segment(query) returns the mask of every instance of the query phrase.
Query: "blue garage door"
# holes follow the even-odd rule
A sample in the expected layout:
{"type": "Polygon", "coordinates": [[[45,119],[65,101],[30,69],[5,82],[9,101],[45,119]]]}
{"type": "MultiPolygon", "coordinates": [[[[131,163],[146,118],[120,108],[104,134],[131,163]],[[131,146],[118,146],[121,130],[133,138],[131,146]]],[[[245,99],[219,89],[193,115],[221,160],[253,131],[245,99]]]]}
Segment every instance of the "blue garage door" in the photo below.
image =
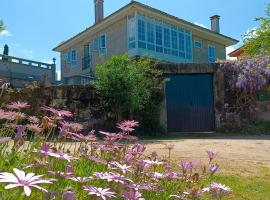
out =
{"type": "Polygon", "coordinates": [[[170,75],[168,76],[170,80],[167,82],[166,89],[167,118],[167,124],[169,132],[200,132],[213,131],[215,128],[214,100],[213,93],[213,78],[212,74],[179,74],[175,75],[170,75]]]}

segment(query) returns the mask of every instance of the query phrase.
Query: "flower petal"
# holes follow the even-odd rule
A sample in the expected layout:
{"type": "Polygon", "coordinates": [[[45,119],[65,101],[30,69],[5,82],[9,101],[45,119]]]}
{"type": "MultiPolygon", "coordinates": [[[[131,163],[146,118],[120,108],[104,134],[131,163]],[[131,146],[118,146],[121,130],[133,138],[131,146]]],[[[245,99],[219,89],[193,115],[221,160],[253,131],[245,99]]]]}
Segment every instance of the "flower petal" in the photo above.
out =
{"type": "Polygon", "coordinates": [[[17,169],[15,167],[13,170],[18,178],[20,180],[24,180],[25,178],[25,172],[17,169]]]}
{"type": "Polygon", "coordinates": [[[30,187],[26,186],[24,186],[24,191],[26,195],[26,196],[30,196],[31,192],[31,191],[30,187]]]}

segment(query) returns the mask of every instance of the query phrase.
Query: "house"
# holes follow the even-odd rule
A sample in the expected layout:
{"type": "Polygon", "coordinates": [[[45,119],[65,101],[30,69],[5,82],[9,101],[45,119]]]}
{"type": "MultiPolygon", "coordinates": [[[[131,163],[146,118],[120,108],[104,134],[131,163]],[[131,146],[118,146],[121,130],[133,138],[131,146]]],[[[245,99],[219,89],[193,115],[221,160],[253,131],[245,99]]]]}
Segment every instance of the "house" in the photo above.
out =
{"type": "Polygon", "coordinates": [[[61,53],[61,77],[63,82],[67,84],[84,84],[88,83],[93,79],[96,65],[101,63],[108,59],[112,56],[128,52],[129,56],[148,56],[154,59],[169,63],[205,63],[214,62],[218,59],[226,59],[226,47],[236,44],[238,41],[220,33],[219,16],[215,15],[211,17],[211,30],[202,27],[186,21],[138,2],[132,1],[128,4],[112,14],[104,18],[103,9],[104,0],[94,0],[95,8],[95,21],[94,25],[57,46],[53,50],[61,53]]]}
{"type": "Polygon", "coordinates": [[[228,54],[230,58],[231,57],[238,58],[243,56],[244,52],[244,46],[241,46],[241,47],[235,50],[228,54]]]}
{"type": "Polygon", "coordinates": [[[54,84],[56,83],[55,72],[56,74],[55,58],[53,64],[49,64],[31,60],[10,56],[0,54],[0,79],[9,82],[12,87],[15,88],[22,88],[31,83],[35,81],[35,82],[39,82],[44,81],[49,82],[46,84],[54,84]]]}
{"type": "Polygon", "coordinates": [[[95,66],[105,61],[114,55],[128,53],[130,57],[149,57],[160,62],[166,74],[170,79],[166,86],[166,98],[162,109],[161,124],[170,132],[197,132],[212,131],[219,126],[221,117],[220,111],[224,100],[223,82],[222,75],[217,69],[216,60],[226,60],[226,47],[236,44],[238,41],[220,33],[220,16],[215,15],[210,18],[211,22],[211,30],[199,26],[164,12],[138,2],[132,1],[128,4],[112,14],[104,18],[103,9],[104,0],[94,0],[95,10],[95,21],[94,25],[55,47],[54,51],[60,52],[61,56],[61,77],[64,84],[87,84],[93,80],[95,72],[95,66]]]}

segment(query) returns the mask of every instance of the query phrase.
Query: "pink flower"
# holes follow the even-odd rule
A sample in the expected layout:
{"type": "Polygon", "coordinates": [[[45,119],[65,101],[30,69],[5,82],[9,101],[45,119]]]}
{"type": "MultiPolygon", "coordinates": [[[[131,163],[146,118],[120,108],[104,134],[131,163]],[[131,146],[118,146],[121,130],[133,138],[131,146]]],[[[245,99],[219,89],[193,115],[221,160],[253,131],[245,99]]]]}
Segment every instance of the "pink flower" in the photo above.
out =
{"type": "Polygon", "coordinates": [[[143,162],[145,165],[145,167],[150,166],[154,166],[163,165],[166,163],[164,162],[160,162],[156,160],[152,161],[153,160],[143,160],[143,162]]]}
{"type": "Polygon", "coordinates": [[[131,189],[129,190],[131,191],[124,191],[123,193],[123,197],[128,200],[144,200],[144,198],[142,198],[142,194],[139,192],[135,190],[131,189]]]}
{"type": "Polygon", "coordinates": [[[93,180],[93,177],[89,176],[91,177],[69,177],[68,179],[72,180],[79,183],[84,183],[90,181],[88,180],[93,180]]]}
{"type": "Polygon", "coordinates": [[[123,132],[131,132],[135,130],[134,127],[140,126],[139,125],[139,123],[133,120],[132,121],[126,120],[128,121],[124,121],[122,122],[117,124],[117,128],[121,129],[123,132]]]}
{"type": "Polygon", "coordinates": [[[30,122],[30,123],[34,124],[38,124],[39,123],[39,119],[37,117],[33,116],[29,116],[28,119],[30,122]]]}
{"type": "Polygon", "coordinates": [[[180,165],[179,165],[182,169],[184,174],[188,172],[186,171],[193,169],[194,167],[194,166],[193,162],[184,161],[180,161],[180,165]]]}
{"type": "Polygon", "coordinates": [[[133,181],[129,179],[122,175],[116,173],[110,172],[95,172],[94,175],[96,177],[99,179],[103,180],[107,180],[109,182],[118,182],[123,184],[124,183],[128,181],[131,182],[133,181]]]}
{"type": "Polygon", "coordinates": [[[203,189],[202,191],[205,192],[210,192],[213,198],[222,198],[222,197],[227,195],[231,192],[231,188],[230,188],[225,185],[218,183],[215,182],[211,183],[208,187],[203,189]]]}
{"type": "Polygon", "coordinates": [[[209,170],[211,174],[212,175],[213,175],[218,171],[219,167],[219,165],[217,164],[213,165],[211,165],[209,166],[209,170]]]}
{"type": "Polygon", "coordinates": [[[77,200],[76,195],[71,188],[68,188],[64,193],[62,197],[62,200],[77,200]]]}
{"type": "Polygon", "coordinates": [[[216,157],[218,153],[216,152],[210,151],[206,151],[210,160],[210,162],[216,157]]]}
{"type": "Polygon", "coordinates": [[[10,85],[10,83],[4,82],[5,83],[0,83],[2,84],[1,87],[2,90],[8,89],[8,88],[10,85]]]}
{"type": "Polygon", "coordinates": [[[86,192],[90,195],[94,195],[101,198],[101,199],[106,200],[113,197],[117,197],[115,195],[116,193],[115,192],[111,192],[109,188],[105,189],[99,188],[93,186],[87,185],[89,186],[84,186],[84,190],[82,190],[86,192]]]}
{"type": "Polygon", "coordinates": [[[12,102],[6,106],[8,107],[6,108],[13,110],[19,110],[24,108],[28,108],[31,106],[26,102],[22,102],[18,101],[16,102],[12,102]]]}
{"type": "Polygon", "coordinates": [[[38,126],[40,125],[34,124],[28,124],[27,127],[28,130],[34,133],[39,134],[44,130],[40,127],[38,126]]]}
{"type": "Polygon", "coordinates": [[[70,111],[62,110],[60,110],[46,106],[44,106],[40,108],[44,111],[46,111],[50,112],[59,117],[72,117],[73,115],[70,111]]]}
{"type": "Polygon", "coordinates": [[[29,187],[34,187],[40,190],[42,190],[46,192],[48,192],[47,190],[39,186],[38,184],[52,184],[53,181],[55,181],[55,179],[47,179],[49,180],[42,179],[40,178],[44,175],[36,175],[36,177],[34,173],[25,174],[25,172],[14,168],[13,170],[15,174],[4,172],[0,173],[0,183],[10,183],[9,185],[5,186],[5,189],[11,189],[17,187],[23,187],[25,192],[26,196],[30,196],[31,192],[31,188],[29,187]]]}
{"type": "Polygon", "coordinates": [[[63,121],[62,123],[61,121],[62,129],[63,131],[78,132],[82,131],[84,127],[82,127],[84,126],[78,123],[69,122],[63,121]]]}
{"type": "Polygon", "coordinates": [[[122,165],[120,163],[116,162],[113,162],[109,164],[109,167],[112,169],[118,169],[124,173],[125,174],[127,172],[133,172],[133,170],[131,166],[127,166],[126,164],[122,165]]]}

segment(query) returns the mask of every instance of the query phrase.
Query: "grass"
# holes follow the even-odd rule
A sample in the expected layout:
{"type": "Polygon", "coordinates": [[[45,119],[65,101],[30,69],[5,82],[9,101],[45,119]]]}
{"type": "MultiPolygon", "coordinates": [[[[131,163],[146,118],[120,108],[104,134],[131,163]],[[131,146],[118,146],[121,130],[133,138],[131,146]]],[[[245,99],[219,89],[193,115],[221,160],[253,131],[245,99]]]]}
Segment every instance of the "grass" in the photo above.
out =
{"type": "Polygon", "coordinates": [[[270,199],[270,181],[269,176],[266,180],[266,178],[258,177],[249,177],[229,176],[216,176],[212,178],[212,181],[216,181],[230,186],[232,188],[233,192],[230,196],[225,198],[225,199],[232,200],[266,200],[270,199]]]}

